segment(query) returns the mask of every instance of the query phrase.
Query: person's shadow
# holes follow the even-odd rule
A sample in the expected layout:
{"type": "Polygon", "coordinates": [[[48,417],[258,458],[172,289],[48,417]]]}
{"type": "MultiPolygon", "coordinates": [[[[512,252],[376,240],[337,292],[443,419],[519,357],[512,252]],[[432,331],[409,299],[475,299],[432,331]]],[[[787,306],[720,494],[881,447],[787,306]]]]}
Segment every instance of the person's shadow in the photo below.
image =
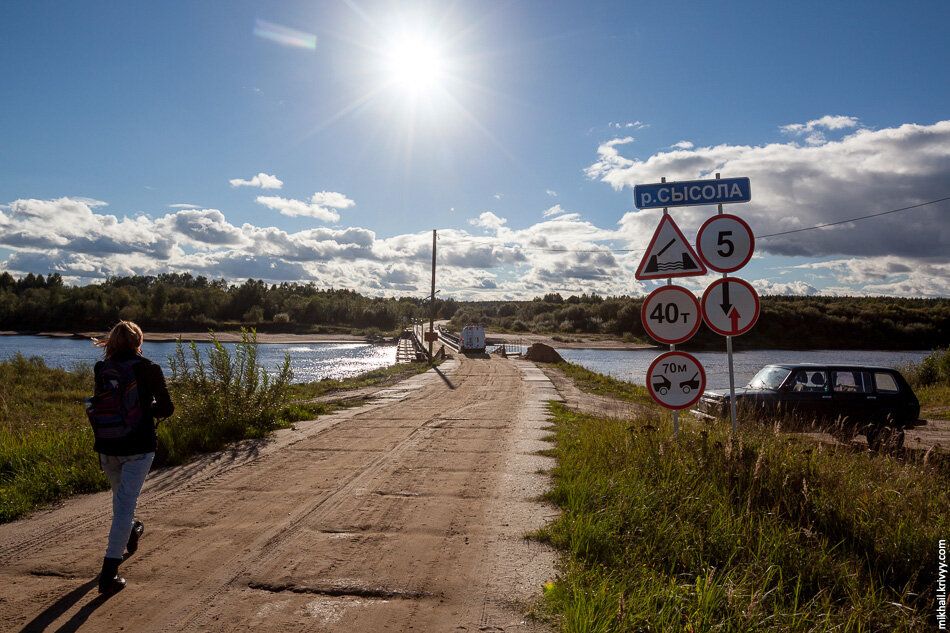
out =
{"type": "MultiPolygon", "coordinates": [[[[88,592],[97,588],[98,579],[94,578],[71,591],[41,613],[23,627],[19,633],[45,633],[48,627],[82,599],[88,592]]],[[[97,596],[82,607],[65,623],[56,629],[55,633],[74,633],[83,625],[92,613],[106,602],[113,594],[103,594],[97,596]]]]}

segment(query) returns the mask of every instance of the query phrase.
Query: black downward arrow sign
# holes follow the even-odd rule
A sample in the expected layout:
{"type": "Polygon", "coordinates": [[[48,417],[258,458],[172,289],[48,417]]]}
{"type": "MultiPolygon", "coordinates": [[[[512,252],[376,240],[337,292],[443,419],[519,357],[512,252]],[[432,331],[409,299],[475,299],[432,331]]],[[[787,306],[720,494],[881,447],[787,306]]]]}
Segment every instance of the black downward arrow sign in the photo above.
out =
{"type": "Polygon", "coordinates": [[[720,304],[725,315],[728,317],[732,305],[730,301],[729,292],[729,282],[724,282],[722,285],[722,303],[720,304]]]}

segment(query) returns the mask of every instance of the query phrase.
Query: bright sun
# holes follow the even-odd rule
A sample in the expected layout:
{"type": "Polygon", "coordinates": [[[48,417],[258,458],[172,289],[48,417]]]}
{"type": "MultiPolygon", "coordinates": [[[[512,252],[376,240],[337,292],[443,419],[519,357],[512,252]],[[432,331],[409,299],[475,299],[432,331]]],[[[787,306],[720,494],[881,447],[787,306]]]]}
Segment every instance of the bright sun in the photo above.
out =
{"type": "Polygon", "coordinates": [[[434,42],[418,38],[405,38],[394,43],[385,56],[386,71],[392,82],[413,94],[418,94],[428,92],[439,86],[444,72],[444,63],[441,52],[434,42]]]}

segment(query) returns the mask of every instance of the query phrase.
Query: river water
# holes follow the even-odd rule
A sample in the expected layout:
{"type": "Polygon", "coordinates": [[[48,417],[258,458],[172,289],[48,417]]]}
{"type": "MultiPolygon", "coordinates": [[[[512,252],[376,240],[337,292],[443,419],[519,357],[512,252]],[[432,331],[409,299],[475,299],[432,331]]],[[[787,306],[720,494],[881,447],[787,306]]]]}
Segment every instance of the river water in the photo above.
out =
{"type": "MultiPolygon", "coordinates": [[[[283,361],[285,354],[289,354],[295,382],[309,382],[329,378],[340,379],[395,364],[396,347],[392,345],[376,345],[365,343],[289,344],[279,343],[264,343],[258,345],[258,362],[269,371],[275,370],[283,361]]],[[[78,363],[93,364],[102,358],[102,350],[86,340],[33,336],[0,336],[0,359],[5,359],[19,352],[26,356],[40,356],[49,366],[71,369],[78,363]]],[[[176,342],[145,342],[143,346],[143,354],[160,365],[168,376],[170,372],[169,357],[175,353],[176,342]]],[[[203,358],[207,360],[208,343],[197,342],[197,346],[203,358]]],[[[237,343],[222,343],[233,354],[237,343]]],[[[186,345],[186,356],[190,359],[190,351],[186,345]]]]}
{"type": "MultiPolygon", "coordinates": [[[[295,382],[306,382],[329,378],[340,379],[394,364],[396,348],[391,345],[377,345],[362,343],[328,344],[309,344],[263,343],[258,346],[259,361],[264,368],[272,371],[282,362],[285,354],[289,354],[295,382]]],[[[779,350],[738,351],[733,355],[737,387],[745,385],[762,365],[780,362],[807,362],[897,366],[926,357],[929,351],[877,351],[821,350],[801,351],[779,350]]],[[[31,336],[0,336],[0,360],[20,352],[25,356],[39,356],[50,366],[72,369],[78,363],[92,364],[101,358],[102,351],[86,340],[31,336]]],[[[557,349],[563,358],[593,371],[638,384],[645,384],[646,370],[660,352],[654,349],[619,350],[557,349]]],[[[707,375],[707,388],[728,388],[727,358],[724,352],[698,352],[693,354],[701,362],[707,375]]],[[[170,374],[168,357],[175,352],[175,342],[148,342],[143,345],[143,354],[162,366],[166,374],[170,374]]],[[[196,343],[204,358],[210,343],[196,343]]],[[[236,344],[224,343],[233,354],[236,344]]]]}
{"type": "MultiPolygon", "coordinates": [[[[929,351],[797,350],[753,350],[734,353],[733,358],[736,387],[744,386],[762,366],[773,363],[799,363],[803,362],[866,365],[896,367],[911,362],[916,362],[929,355],[929,351]]],[[[662,352],[655,349],[622,350],[557,349],[566,361],[580,365],[593,371],[636,384],[645,385],[646,372],[653,360],[662,352]]],[[[703,365],[707,378],[706,389],[729,388],[727,355],[723,352],[690,352],[703,365]]]]}

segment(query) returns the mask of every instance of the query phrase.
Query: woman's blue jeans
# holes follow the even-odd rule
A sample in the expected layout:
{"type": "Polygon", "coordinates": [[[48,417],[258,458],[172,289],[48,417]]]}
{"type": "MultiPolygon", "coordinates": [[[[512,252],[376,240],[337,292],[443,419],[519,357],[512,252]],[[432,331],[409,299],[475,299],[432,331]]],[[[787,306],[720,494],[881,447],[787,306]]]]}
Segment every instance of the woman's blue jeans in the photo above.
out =
{"type": "Polygon", "coordinates": [[[155,454],[155,452],[123,456],[99,455],[100,465],[110,482],[113,495],[113,519],[109,534],[108,544],[105,557],[119,559],[123,557],[132,529],[137,501],[155,454]]]}

